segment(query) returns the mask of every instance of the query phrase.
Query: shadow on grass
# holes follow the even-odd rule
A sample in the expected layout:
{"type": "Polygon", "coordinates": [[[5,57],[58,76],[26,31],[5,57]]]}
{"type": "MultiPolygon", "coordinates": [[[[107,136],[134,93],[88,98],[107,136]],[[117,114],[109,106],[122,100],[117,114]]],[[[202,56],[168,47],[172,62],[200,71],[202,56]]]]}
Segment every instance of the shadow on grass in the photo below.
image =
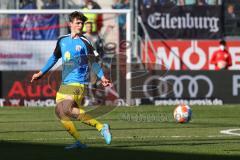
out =
{"type": "Polygon", "coordinates": [[[78,159],[85,160],[85,159],[90,160],[96,160],[100,159],[109,160],[113,159],[116,160],[128,160],[126,159],[135,160],[133,159],[140,160],[180,160],[178,159],[187,160],[235,160],[240,159],[240,156],[229,156],[211,155],[195,154],[179,153],[160,151],[133,150],[129,150],[121,148],[113,147],[115,148],[106,147],[102,148],[98,147],[91,147],[82,150],[78,150],[64,151],[64,146],[62,145],[33,144],[29,143],[10,142],[4,141],[0,141],[0,148],[1,154],[0,159],[3,160],[62,160],[74,160],[78,159]]]}

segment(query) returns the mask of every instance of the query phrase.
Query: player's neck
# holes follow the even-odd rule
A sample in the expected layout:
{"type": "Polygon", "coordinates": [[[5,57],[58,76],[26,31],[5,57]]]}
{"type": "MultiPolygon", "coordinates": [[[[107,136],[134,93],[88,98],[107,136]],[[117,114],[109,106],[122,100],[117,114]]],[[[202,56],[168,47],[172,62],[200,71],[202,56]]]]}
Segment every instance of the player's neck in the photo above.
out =
{"type": "Polygon", "coordinates": [[[86,31],[86,35],[91,36],[92,34],[93,33],[87,32],[86,31]]]}
{"type": "Polygon", "coordinates": [[[73,39],[76,38],[80,37],[82,34],[83,33],[77,33],[73,32],[72,31],[71,36],[73,39]]]}

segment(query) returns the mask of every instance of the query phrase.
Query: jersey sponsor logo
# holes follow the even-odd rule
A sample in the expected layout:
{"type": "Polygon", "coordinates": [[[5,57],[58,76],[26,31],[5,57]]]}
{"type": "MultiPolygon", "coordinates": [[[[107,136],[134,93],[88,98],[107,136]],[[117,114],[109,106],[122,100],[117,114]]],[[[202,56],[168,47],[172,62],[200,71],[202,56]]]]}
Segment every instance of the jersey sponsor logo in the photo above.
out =
{"type": "Polygon", "coordinates": [[[69,51],[66,51],[64,54],[64,59],[65,61],[69,61],[71,59],[71,55],[69,51]]]}
{"type": "Polygon", "coordinates": [[[76,51],[80,51],[82,47],[80,45],[76,45],[75,49],[76,51]]]}

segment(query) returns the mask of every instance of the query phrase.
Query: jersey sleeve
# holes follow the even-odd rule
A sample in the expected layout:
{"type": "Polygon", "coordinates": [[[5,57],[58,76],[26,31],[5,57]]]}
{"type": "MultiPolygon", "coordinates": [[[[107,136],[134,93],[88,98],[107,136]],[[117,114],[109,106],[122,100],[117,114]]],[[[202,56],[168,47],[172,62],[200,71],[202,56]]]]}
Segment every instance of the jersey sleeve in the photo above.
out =
{"type": "Polygon", "coordinates": [[[46,64],[41,70],[42,73],[45,74],[56,64],[59,58],[61,58],[61,54],[62,56],[61,52],[60,43],[60,39],[58,39],[56,46],[52,55],[48,60],[46,64]]]}
{"type": "Polygon", "coordinates": [[[95,62],[93,63],[92,64],[92,69],[95,74],[101,79],[104,75],[104,73],[100,65],[96,62],[95,62]]]}
{"type": "Polygon", "coordinates": [[[59,38],[57,42],[56,46],[53,53],[54,54],[57,59],[58,57],[58,59],[62,57],[60,45],[60,42],[61,38],[59,38]]]}
{"type": "Polygon", "coordinates": [[[97,56],[98,58],[99,54],[94,48],[91,42],[84,36],[81,37],[81,38],[85,44],[89,53],[89,54],[94,55],[95,55],[96,58],[97,56]]]}

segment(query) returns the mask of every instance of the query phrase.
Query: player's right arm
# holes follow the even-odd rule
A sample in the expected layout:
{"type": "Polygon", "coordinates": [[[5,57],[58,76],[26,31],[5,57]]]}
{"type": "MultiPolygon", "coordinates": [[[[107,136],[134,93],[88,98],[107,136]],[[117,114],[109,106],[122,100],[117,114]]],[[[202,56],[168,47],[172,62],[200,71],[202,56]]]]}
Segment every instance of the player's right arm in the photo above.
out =
{"type": "Polygon", "coordinates": [[[31,81],[32,83],[34,80],[38,80],[39,79],[51,69],[57,62],[60,57],[61,59],[61,55],[60,40],[62,38],[59,38],[57,42],[57,44],[55,48],[54,52],[50,58],[48,60],[45,66],[37,73],[33,74],[31,81]]]}

